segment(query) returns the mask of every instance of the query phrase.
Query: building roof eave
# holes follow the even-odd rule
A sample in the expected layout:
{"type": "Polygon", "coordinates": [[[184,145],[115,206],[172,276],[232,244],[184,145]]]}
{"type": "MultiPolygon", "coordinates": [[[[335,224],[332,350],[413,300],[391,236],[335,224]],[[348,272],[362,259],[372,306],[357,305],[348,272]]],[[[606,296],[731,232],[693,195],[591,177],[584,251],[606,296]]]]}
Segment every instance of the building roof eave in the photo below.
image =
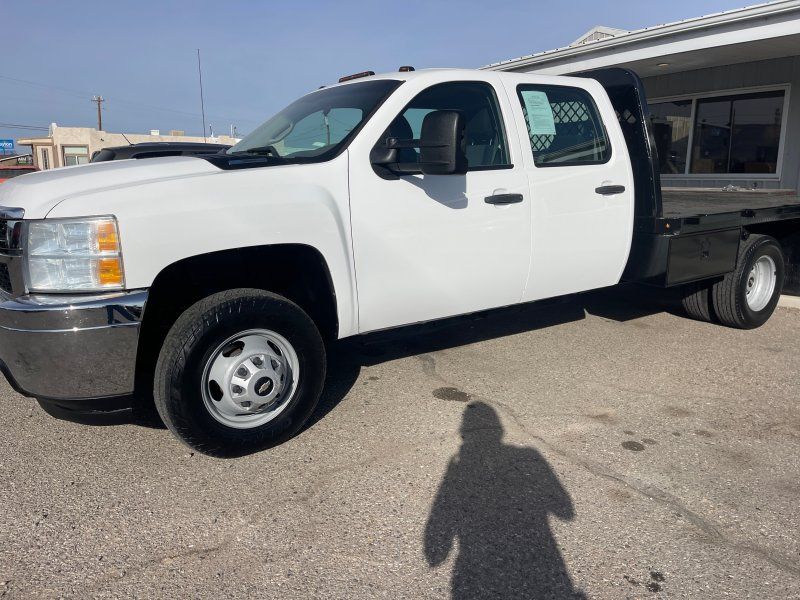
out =
{"type": "Polygon", "coordinates": [[[48,137],[44,137],[42,138],[18,138],[15,142],[19,145],[25,145],[29,146],[34,145],[41,145],[45,144],[50,145],[53,143],[52,138],[48,137]]]}
{"type": "Polygon", "coordinates": [[[780,0],[776,2],[770,2],[689,19],[669,24],[655,26],[633,31],[608,38],[575,46],[559,48],[487,65],[480,68],[488,70],[511,70],[567,59],[574,60],[606,50],[615,50],[632,44],[654,42],[667,37],[700,31],[707,32],[712,29],[733,25],[738,25],[740,29],[745,29],[753,20],[782,17],[795,11],[800,19],[800,0],[780,0]]]}

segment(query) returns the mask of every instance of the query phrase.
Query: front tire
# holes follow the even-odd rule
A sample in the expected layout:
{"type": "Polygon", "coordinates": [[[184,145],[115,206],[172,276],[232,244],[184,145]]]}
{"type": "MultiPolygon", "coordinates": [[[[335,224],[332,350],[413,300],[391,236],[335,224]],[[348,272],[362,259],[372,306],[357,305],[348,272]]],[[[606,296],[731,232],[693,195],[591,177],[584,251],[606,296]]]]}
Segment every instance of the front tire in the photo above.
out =
{"type": "Polygon", "coordinates": [[[714,310],[720,322],[730,327],[745,329],[751,329],[759,327],[767,321],[776,308],[783,286],[785,271],[785,261],[781,247],[776,239],[768,235],[752,234],[740,244],[736,269],[714,285],[712,291],[714,310]]]}
{"type": "Polygon", "coordinates": [[[182,441],[197,451],[216,456],[240,456],[280,443],[295,434],[312,414],[321,393],[325,377],[326,356],[320,333],[311,319],[301,308],[288,299],[266,291],[251,289],[235,289],[214,294],[196,303],[181,315],[168,333],[156,366],[154,393],[156,409],[167,427],[182,441]]]}

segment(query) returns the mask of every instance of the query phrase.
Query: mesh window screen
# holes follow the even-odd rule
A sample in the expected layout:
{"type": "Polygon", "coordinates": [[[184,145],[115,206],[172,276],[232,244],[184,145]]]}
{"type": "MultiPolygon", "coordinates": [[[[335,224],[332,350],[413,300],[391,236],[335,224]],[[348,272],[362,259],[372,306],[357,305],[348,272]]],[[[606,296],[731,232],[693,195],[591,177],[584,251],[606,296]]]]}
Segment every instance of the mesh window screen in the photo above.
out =
{"type": "Polygon", "coordinates": [[[608,157],[608,145],[603,127],[591,97],[584,90],[557,86],[519,86],[518,91],[528,129],[531,146],[537,166],[546,165],[595,164],[605,162],[608,157]],[[546,98],[547,103],[535,102],[539,98],[546,98]]]}

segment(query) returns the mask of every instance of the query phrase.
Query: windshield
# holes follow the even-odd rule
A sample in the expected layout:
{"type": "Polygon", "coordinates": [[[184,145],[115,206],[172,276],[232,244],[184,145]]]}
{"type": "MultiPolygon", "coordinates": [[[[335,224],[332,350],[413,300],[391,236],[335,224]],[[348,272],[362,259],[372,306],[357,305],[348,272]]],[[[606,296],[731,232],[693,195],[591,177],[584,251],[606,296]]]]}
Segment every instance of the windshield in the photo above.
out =
{"type": "Polygon", "coordinates": [[[294,102],[267,121],[237,144],[228,150],[227,154],[251,154],[269,156],[281,159],[305,159],[324,160],[336,154],[341,147],[349,141],[365,121],[379,105],[401,82],[396,80],[374,80],[319,90],[307,95],[294,102]]]}

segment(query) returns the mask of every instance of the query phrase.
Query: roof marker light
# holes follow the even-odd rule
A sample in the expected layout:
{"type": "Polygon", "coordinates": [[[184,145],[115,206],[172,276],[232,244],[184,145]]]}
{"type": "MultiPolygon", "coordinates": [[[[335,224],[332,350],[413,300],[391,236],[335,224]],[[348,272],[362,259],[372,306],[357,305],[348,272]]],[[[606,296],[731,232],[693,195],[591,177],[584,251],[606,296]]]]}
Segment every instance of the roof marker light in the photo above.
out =
{"type": "Polygon", "coordinates": [[[415,71],[415,68],[412,66],[404,65],[406,66],[400,66],[399,68],[399,72],[410,72],[415,71]]]}
{"type": "Polygon", "coordinates": [[[366,71],[358,73],[341,77],[338,81],[340,83],[356,79],[375,75],[375,71],[366,71]]]}

